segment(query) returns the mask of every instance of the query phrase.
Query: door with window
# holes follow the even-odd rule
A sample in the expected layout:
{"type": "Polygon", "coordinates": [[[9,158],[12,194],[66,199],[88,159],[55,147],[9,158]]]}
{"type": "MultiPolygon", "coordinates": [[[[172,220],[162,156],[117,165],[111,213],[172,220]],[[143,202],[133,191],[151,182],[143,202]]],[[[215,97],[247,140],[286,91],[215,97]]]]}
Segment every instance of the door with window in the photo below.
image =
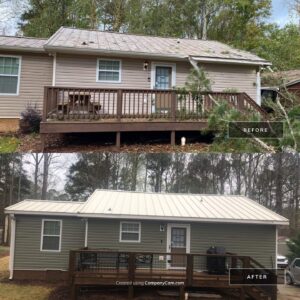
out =
{"type": "MultiPolygon", "coordinates": [[[[154,88],[158,90],[170,90],[172,87],[172,82],[173,82],[172,78],[173,70],[172,66],[162,66],[156,65],[154,71],[154,88]]],[[[155,108],[155,110],[160,113],[167,113],[170,111],[171,107],[171,95],[169,94],[164,93],[160,93],[156,95],[155,108]]]]}
{"type": "Polygon", "coordinates": [[[171,254],[173,253],[177,255],[170,255],[169,266],[169,267],[174,268],[185,268],[186,266],[186,254],[190,252],[190,226],[188,225],[177,225],[169,224],[168,227],[168,249],[171,254]]]}

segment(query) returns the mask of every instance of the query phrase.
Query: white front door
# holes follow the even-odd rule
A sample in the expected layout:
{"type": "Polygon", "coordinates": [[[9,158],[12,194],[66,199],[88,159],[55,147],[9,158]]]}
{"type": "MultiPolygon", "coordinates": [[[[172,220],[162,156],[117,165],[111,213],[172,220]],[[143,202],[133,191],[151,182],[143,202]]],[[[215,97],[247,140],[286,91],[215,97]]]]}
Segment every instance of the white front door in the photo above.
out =
{"type": "Polygon", "coordinates": [[[179,255],[169,255],[167,262],[167,268],[186,268],[186,253],[190,253],[190,224],[168,224],[167,231],[167,252],[171,253],[175,253],[179,255]]]}

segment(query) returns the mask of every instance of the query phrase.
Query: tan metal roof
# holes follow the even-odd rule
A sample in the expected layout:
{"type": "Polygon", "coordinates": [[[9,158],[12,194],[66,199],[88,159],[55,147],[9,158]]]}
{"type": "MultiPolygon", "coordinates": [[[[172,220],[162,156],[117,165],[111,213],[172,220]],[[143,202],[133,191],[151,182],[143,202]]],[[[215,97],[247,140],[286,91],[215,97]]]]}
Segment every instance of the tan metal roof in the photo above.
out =
{"type": "Polygon", "coordinates": [[[8,207],[5,211],[9,213],[14,212],[12,213],[19,214],[17,213],[34,214],[68,214],[73,215],[78,213],[84,202],[66,201],[60,201],[40,200],[25,200],[8,207]]]}
{"type": "Polygon", "coordinates": [[[7,208],[5,213],[37,213],[44,214],[48,212],[50,214],[73,214],[82,217],[115,218],[134,219],[193,221],[212,222],[247,223],[260,224],[280,224],[284,225],[288,224],[288,220],[252,200],[243,196],[206,195],[194,194],[147,193],[106,190],[96,190],[89,198],[86,202],[64,202],[59,205],[59,201],[41,201],[27,200],[7,208]]]}
{"type": "Polygon", "coordinates": [[[36,52],[45,52],[44,48],[43,48],[45,43],[47,42],[47,39],[30,38],[24,37],[4,36],[0,36],[0,49],[13,50],[20,50],[36,52]]]}
{"type": "Polygon", "coordinates": [[[255,55],[248,52],[236,49],[222,43],[214,41],[191,39],[183,39],[148,36],[119,33],[91,30],[85,30],[61,27],[49,40],[44,47],[49,50],[76,51],[83,53],[99,53],[133,55],[141,55],[145,57],[164,57],[182,59],[186,59],[191,56],[217,60],[219,59],[224,60],[228,59],[240,62],[247,61],[256,64],[269,64],[268,62],[255,55]]]}

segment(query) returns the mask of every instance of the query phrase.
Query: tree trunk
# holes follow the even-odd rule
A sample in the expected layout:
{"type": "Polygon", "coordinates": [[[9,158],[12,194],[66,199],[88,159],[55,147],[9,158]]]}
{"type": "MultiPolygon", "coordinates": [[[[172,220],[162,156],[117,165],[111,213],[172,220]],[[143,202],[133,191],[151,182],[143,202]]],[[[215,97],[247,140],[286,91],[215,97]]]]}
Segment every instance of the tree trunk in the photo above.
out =
{"type": "Polygon", "coordinates": [[[49,154],[47,153],[44,154],[43,171],[43,175],[42,192],[41,199],[44,200],[47,198],[48,183],[49,167],[49,154]]]}

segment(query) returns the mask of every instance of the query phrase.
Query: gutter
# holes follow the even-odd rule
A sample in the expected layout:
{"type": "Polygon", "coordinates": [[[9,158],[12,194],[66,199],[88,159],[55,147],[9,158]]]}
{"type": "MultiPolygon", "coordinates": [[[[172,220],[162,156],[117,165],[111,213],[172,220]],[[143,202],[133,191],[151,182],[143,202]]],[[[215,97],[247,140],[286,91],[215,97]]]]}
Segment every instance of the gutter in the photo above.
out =
{"type": "Polygon", "coordinates": [[[267,61],[254,61],[243,59],[237,60],[239,59],[232,59],[212,57],[206,57],[194,56],[189,57],[194,61],[199,62],[213,63],[217,62],[227,64],[237,64],[244,65],[263,66],[270,66],[273,64],[267,61]]]}
{"type": "Polygon", "coordinates": [[[42,53],[46,54],[46,50],[43,48],[24,47],[16,46],[0,46],[0,50],[11,51],[18,51],[34,53],[42,53]]]}
{"type": "MultiPolygon", "coordinates": [[[[83,213],[79,211],[71,213],[53,212],[54,213],[44,212],[29,212],[9,211],[5,211],[5,213],[15,214],[22,215],[45,216],[68,217],[79,217],[84,219],[91,218],[115,219],[146,220],[150,220],[156,221],[154,220],[162,221],[166,220],[171,221],[199,222],[214,223],[226,223],[239,224],[274,225],[289,225],[289,220],[275,221],[269,220],[251,220],[247,219],[243,220],[239,219],[216,219],[208,218],[186,217],[157,216],[134,215],[130,215],[114,214],[116,215],[108,214],[83,213]]],[[[88,227],[85,228],[88,229],[88,227]]]]}
{"type": "Polygon", "coordinates": [[[135,57],[146,58],[160,59],[181,60],[185,61],[189,58],[186,56],[170,55],[166,55],[158,53],[141,52],[127,51],[110,50],[106,50],[87,48],[66,47],[50,46],[46,45],[45,44],[44,49],[49,52],[57,52],[73,54],[77,54],[81,55],[85,54],[96,55],[102,54],[108,56],[119,56],[135,58],[135,57]]]}
{"type": "Polygon", "coordinates": [[[15,240],[16,224],[16,220],[14,214],[12,214],[10,215],[11,221],[11,228],[10,245],[10,250],[9,267],[9,271],[10,275],[9,276],[9,280],[11,280],[13,279],[14,265],[15,247],[15,240]]]}

